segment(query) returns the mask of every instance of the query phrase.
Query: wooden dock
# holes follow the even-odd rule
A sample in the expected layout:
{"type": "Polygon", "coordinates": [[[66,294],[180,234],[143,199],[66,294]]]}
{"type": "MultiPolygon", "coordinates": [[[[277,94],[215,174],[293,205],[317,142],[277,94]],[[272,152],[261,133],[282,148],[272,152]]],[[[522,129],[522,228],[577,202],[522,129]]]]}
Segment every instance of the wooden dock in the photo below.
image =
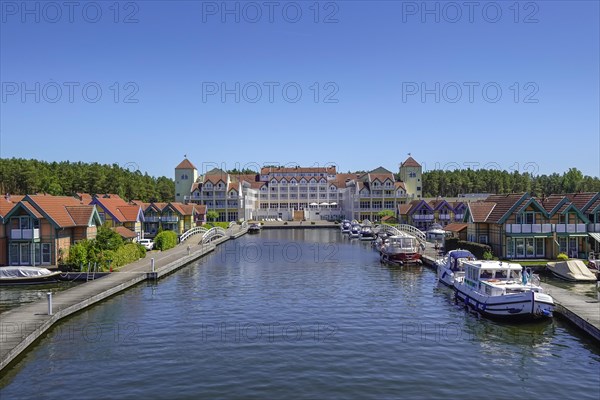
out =
{"type": "Polygon", "coordinates": [[[158,279],[194,261],[215,250],[216,246],[230,239],[236,238],[246,233],[247,229],[238,228],[228,236],[223,237],[206,244],[202,244],[194,237],[172,249],[164,252],[148,252],[145,258],[121,268],[119,271],[64,291],[53,294],[52,303],[52,315],[48,314],[48,300],[43,300],[18,307],[2,314],[0,324],[0,371],[7,367],[45,332],[61,319],[81,310],[122,291],[147,279],[158,279]],[[154,259],[154,271],[152,271],[152,259],[154,259]]]}
{"type": "Polygon", "coordinates": [[[555,312],[575,325],[591,336],[600,343],[600,300],[574,293],[566,289],[560,288],[543,282],[541,285],[546,293],[552,296],[556,304],[555,312]]]}

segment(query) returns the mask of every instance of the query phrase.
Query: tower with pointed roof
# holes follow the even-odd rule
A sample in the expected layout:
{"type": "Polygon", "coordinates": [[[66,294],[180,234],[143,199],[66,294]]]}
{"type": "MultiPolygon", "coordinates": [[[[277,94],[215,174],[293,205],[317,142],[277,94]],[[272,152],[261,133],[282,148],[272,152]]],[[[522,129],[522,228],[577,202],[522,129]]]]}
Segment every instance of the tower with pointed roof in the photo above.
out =
{"type": "Polygon", "coordinates": [[[412,195],[415,199],[422,198],[422,167],[409,153],[409,157],[401,164],[399,172],[400,172],[400,179],[404,182],[406,189],[406,193],[410,196],[412,195]]]}
{"type": "Polygon", "coordinates": [[[196,181],[198,177],[198,172],[196,168],[186,157],[181,163],[175,167],[175,202],[184,202],[186,196],[190,196],[192,188],[192,186],[196,181]]]}

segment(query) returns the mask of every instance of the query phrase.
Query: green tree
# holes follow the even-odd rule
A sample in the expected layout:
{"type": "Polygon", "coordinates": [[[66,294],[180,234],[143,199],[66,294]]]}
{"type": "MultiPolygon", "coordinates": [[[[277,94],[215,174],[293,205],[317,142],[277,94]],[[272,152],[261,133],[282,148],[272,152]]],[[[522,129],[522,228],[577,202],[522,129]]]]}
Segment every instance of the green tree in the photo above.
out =
{"type": "Polygon", "coordinates": [[[108,226],[108,224],[104,224],[103,226],[99,227],[97,233],[95,241],[95,247],[100,250],[110,250],[115,251],[124,244],[122,237],[108,226]]]}
{"type": "Polygon", "coordinates": [[[213,210],[208,210],[206,214],[207,220],[208,218],[211,222],[215,222],[217,218],[218,220],[219,215],[218,212],[217,212],[213,210]]]}

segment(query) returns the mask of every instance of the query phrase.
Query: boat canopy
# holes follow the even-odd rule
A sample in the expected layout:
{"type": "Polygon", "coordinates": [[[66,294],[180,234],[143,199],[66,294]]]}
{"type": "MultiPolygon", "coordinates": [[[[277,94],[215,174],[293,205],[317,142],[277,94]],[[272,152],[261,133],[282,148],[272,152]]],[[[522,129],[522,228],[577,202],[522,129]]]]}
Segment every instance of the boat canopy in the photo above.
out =
{"type": "Polygon", "coordinates": [[[454,250],[449,253],[449,256],[454,259],[465,258],[470,258],[474,260],[476,258],[470,251],[466,250],[454,250]]]}
{"type": "Polygon", "coordinates": [[[9,267],[0,267],[0,279],[28,278],[41,277],[47,276],[53,273],[49,269],[29,266],[11,266],[9,267]]]}

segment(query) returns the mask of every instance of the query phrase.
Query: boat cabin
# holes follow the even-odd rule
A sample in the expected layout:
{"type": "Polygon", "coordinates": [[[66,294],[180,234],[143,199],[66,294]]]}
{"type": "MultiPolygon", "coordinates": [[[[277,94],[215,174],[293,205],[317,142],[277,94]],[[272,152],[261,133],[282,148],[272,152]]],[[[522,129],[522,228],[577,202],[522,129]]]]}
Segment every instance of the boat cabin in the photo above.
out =
{"type": "Polygon", "coordinates": [[[522,293],[525,289],[521,265],[494,261],[471,261],[469,262],[464,262],[465,275],[463,283],[466,286],[481,293],[492,296],[496,296],[513,293],[522,293]]]}

